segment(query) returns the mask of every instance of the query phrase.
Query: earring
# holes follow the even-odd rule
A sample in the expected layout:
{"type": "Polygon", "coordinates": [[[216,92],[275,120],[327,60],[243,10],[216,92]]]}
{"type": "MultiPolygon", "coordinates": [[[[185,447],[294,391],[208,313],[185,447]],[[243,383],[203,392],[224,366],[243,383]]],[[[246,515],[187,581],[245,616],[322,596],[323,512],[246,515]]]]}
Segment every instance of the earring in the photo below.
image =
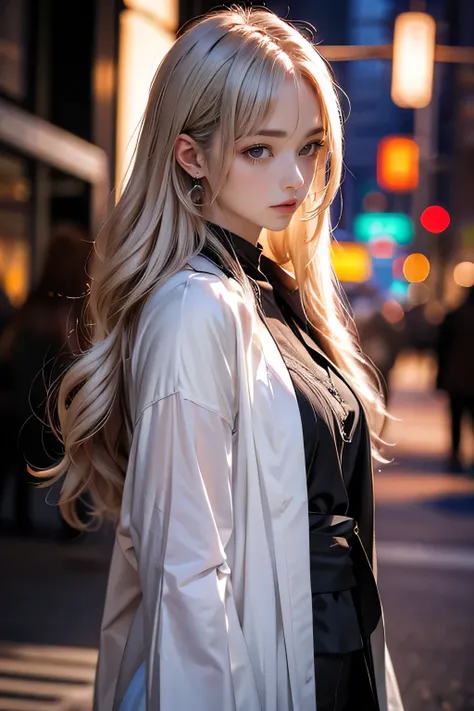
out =
{"type": "Polygon", "coordinates": [[[204,189],[200,182],[199,176],[196,176],[193,180],[193,186],[189,192],[188,195],[193,205],[197,206],[201,206],[204,201],[204,189]]]}

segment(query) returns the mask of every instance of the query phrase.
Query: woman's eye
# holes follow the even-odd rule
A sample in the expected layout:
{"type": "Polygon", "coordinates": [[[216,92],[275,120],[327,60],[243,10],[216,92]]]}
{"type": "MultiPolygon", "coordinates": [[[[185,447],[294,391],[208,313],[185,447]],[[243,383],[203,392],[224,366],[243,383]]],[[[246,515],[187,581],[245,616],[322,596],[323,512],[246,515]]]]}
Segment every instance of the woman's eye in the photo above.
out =
{"type": "MultiPolygon", "coordinates": [[[[263,145],[256,145],[244,150],[243,153],[247,157],[253,162],[257,162],[266,159],[272,155],[270,148],[263,145]]],[[[299,154],[305,157],[311,157],[315,155],[320,147],[325,144],[319,141],[315,141],[305,145],[299,154]]]]}
{"type": "Polygon", "coordinates": [[[307,156],[311,156],[315,155],[319,147],[320,148],[323,144],[320,142],[311,142],[313,143],[306,144],[302,150],[301,155],[307,156]]]}
{"type": "Polygon", "coordinates": [[[253,160],[258,161],[269,156],[264,154],[265,150],[270,154],[270,149],[265,146],[259,146],[254,146],[244,151],[243,153],[253,160]]]}

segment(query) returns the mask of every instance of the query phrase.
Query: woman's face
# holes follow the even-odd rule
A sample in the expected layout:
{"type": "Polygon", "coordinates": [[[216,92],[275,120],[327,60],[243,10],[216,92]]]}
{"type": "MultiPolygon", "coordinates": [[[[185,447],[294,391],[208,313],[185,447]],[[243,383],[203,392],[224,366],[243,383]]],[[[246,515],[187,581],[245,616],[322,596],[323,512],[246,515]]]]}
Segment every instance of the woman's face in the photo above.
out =
{"type": "Polygon", "coordinates": [[[253,242],[257,241],[262,228],[279,231],[287,227],[294,213],[306,197],[313,181],[316,165],[324,140],[324,135],[319,102],[313,88],[303,80],[298,79],[298,92],[292,77],[288,77],[277,99],[274,111],[256,135],[249,136],[238,141],[235,146],[234,156],[226,182],[214,205],[202,208],[204,217],[253,242]],[[279,209],[275,206],[296,198],[296,204],[289,210],[279,209]]]}

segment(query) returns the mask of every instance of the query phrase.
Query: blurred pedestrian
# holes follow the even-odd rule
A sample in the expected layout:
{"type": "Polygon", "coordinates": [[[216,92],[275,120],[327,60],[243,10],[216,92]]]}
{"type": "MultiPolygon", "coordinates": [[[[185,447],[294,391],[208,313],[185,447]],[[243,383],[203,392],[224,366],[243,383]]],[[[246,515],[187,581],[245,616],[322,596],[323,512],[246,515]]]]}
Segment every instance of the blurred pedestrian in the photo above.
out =
{"type": "Polygon", "coordinates": [[[428,307],[427,303],[421,303],[408,308],[405,315],[406,339],[406,346],[411,349],[415,350],[419,354],[431,354],[436,348],[439,329],[439,319],[435,322],[431,319],[427,317],[428,307]]]}
{"type": "Polygon", "coordinates": [[[386,405],[388,404],[390,392],[389,387],[391,371],[395,364],[398,355],[405,344],[405,327],[403,306],[393,301],[387,303],[383,295],[373,283],[353,284],[348,293],[349,299],[352,305],[354,318],[358,330],[362,351],[370,360],[378,371],[386,405]]]}
{"type": "Polygon", "coordinates": [[[49,466],[63,454],[45,419],[45,409],[49,388],[69,364],[80,347],[81,333],[75,326],[80,316],[86,285],[85,267],[91,245],[82,229],[72,225],[60,225],[54,230],[42,273],[38,283],[7,326],[0,341],[0,371],[3,389],[0,405],[0,438],[3,456],[3,477],[9,470],[13,477],[13,510],[16,529],[19,533],[28,534],[33,530],[31,487],[38,482],[28,474],[26,468],[27,462],[41,468],[49,466]]]}
{"type": "MultiPolygon", "coordinates": [[[[447,392],[449,399],[449,404],[451,423],[451,449],[448,464],[449,470],[454,473],[461,473],[463,469],[460,457],[461,434],[464,414],[470,416],[471,426],[474,432],[474,369],[473,365],[474,351],[474,286],[469,289],[466,300],[457,308],[446,316],[440,327],[437,349],[438,361],[438,368],[437,387],[447,392]]],[[[474,462],[470,462],[470,469],[474,474],[474,462]]]]}

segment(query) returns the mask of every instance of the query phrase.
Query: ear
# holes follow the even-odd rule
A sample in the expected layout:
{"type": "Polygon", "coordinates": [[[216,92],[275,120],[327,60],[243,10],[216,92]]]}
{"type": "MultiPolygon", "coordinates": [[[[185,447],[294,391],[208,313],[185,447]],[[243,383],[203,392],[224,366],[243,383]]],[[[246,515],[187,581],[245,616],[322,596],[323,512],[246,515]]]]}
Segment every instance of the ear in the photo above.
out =
{"type": "Polygon", "coordinates": [[[178,163],[188,174],[194,178],[201,178],[206,176],[207,172],[207,168],[204,153],[195,140],[187,134],[182,133],[177,138],[175,144],[175,156],[178,163]]]}

